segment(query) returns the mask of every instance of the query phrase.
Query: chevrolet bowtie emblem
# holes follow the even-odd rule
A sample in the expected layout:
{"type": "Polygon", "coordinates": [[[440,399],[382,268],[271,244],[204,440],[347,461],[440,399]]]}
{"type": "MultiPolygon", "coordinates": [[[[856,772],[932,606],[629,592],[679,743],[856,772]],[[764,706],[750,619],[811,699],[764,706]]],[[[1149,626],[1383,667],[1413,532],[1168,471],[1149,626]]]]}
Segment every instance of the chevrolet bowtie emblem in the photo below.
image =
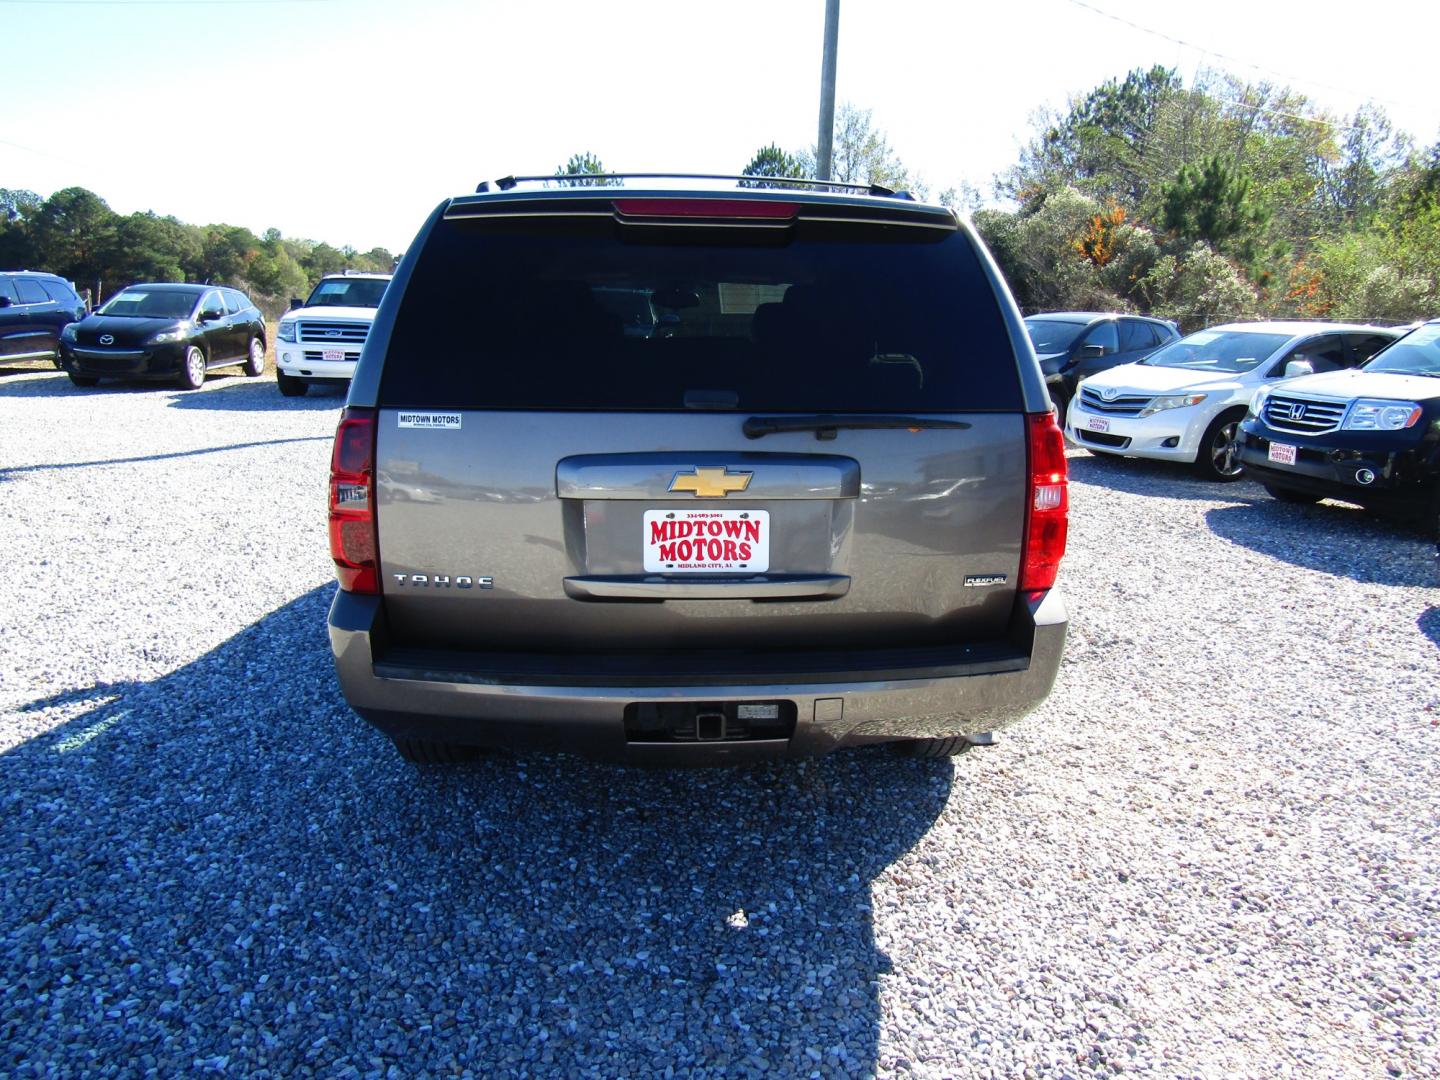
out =
{"type": "Polygon", "coordinates": [[[669,486],[670,492],[689,492],[701,498],[724,497],[730,493],[746,490],[753,476],[750,472],[730,473],[727,467],[697,467],[688,473],[676,473],[669,486]]]}

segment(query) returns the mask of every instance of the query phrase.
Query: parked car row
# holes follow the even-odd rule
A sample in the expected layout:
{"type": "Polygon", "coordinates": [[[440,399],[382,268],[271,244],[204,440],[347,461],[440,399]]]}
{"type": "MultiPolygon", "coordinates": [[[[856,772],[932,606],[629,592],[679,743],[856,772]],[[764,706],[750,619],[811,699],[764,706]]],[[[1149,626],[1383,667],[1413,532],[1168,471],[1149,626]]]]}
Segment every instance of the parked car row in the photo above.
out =
{"type": "MultiPolygon", "coordinates": [[[[1080,377],[1063,413],[1067,438],[1099,457],[1133,457],[1189,463],[1207,481],[1234,481],[1249,472],[1273,497],[1290,502],[1315,502],[1329,496],[1422,519],[1440,530],[1440,319],[1424,324],[1393,328],[1341,323],[1271,321],[1220,325],[1169,342],[1141,359],[1080,377]]],[[[1036,339],[1035,323],[1075,315],[1027,318],[1036,339]]],[[[1082,351],[1081,362],[1101,360],[1082,351]]]]}
{"type": "MultiPolygon", "coordinates": [[[[244,292],[228,287],[178,283],[141,283],[120,290],[95,312],[87,314],[86,303],[64,279],[39,271],[0,272],[0,361],[53,361],[77,386],[91,387],[104,378],[172,381],[187,389],[198,388],[212,369],[239,365],[250,377],[263,374],[267,339],[265,316],[244,292]]],[[[323,277],[307,300],[293,299],[292,308],[280,321],[277,346],[277,385],[283,396],[302,396],[311,384],[348,384],[391,275],[347,272],[323,277]]]]}

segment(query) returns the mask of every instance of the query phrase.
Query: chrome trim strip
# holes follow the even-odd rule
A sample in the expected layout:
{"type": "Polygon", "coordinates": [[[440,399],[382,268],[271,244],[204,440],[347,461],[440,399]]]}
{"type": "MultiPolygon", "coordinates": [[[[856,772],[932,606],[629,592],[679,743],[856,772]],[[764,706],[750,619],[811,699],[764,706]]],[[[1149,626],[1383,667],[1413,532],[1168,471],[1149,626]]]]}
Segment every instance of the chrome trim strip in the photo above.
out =
{"type": "Polygon", "coordinates": [[[559,498],[697,503],[715,506],[770,500],[815,500],[856,499],[860,493],[860,467],[854,459],[836,455],[806,455],[751,453],[723,453],[710,451],[687,454],[670,452],[574,456],[562,459],[556,466],[556,493],[559,498]],[[720,467],[754,473],[746,489],[727,498],[698,498],[669,490],[678,471],[688,471],[696,467],[720,467]]]}
{"type": "Polygon", "coordinates": [[[742,578],[651,575],[639,576],[578,576],[565,578],[563,584],[566,595],[579,600],[630,599],[666,600],[671,599],[778,599],[782,598],[833,599],[848,594],[851,578],[844,575],[762,575],[742,578]]]}

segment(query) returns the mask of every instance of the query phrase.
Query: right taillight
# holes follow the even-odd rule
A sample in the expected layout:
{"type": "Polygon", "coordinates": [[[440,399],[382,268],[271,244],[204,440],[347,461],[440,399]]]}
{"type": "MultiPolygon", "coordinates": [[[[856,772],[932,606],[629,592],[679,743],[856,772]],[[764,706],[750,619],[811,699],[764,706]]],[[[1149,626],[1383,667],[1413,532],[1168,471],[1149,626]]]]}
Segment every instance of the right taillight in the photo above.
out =
{"type": "Polygon", "coordinates": [[[1026,592],[1049,590],[1054,585],[1060,562],[1065,550],[1068,527],[1067,468],[1063,435],[1052,410],[1027,416],[1028,455],[1026,515],[1019,588],[1026,592]]]}
{"type": "Polygon", "coordinates": [[[374,506],[374,466],[376,422],[374,409],[352,407],[343,410],[333,446],[329,488],[329,532],[330,548],[340,586],[348,592],[379,594],[378,560],[374,506]]]}

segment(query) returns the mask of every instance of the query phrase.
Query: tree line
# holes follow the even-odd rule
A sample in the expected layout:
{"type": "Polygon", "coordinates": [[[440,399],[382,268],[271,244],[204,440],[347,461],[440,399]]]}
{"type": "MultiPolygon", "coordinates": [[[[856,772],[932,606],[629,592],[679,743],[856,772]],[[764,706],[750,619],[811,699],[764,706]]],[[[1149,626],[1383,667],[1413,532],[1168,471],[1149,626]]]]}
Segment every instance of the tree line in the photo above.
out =
{"type": "MultiPolygon", "coordinates": [[[[1363,106],[1347,119],[1330,115],[1290,88],[1204,72],[1189,86],[1172,70],[1157,66],[1110,80],[1036,120],[1018,160],[993,180],[998,208],[967,187],[939,192],[934,201],[969,212],[1025,311],[1066,309],[1132,311],[1176,319],[1186,330],[1220,321],[1268,316],[1402,322],[1435,315],[1440,289],[1440,142],[1419,148],[1374,105],[1363,106]]],[[[195,226],[149,212],[117,215],[98,195],[76,186],[42,199],[34,192],[0,189],[0,266],[49,269],[92,291],[95,300],[138,280],[210,281],[242,287],[263,303],[303,294],[322,275],[346,269],[390,271],[396,257],[381,247],[367,252],[228,225],[195,226]]],[[[905,165],[867,111],[846,102],[837,110],[831,178],[930,196],[923,179],[905,165]]],[[[773,144],[760,148],[740,172],[767,186],[816,175],[814,146],[790,151],[773,144]]],[[[607,172],[597,155],[585,151],[555,169],[557,176],[607,172]]]]}
{"type": "Polygon", "coordinates": [[[196,226],[150,212],[119,215],[99,196],[85,188],[70,187],[43,198],[33,192],[0,188],[0,267],[46,270],[73,281],[79,289],[89,290],[94,304],[137,280],[207,282],[242,288],[266,308],[282,310],[289,296],[304,296],[321,276],[345,270],[390,272],[397,258],[380,246],[363,253],[348,247],[336,248],[324,242],[286,238],[274,227],[257,237],[249,228],[223,224],[196,226]]]}
{"type": "MultiPolygon", "coordinates": [[[[1187,330],[1225,320],[1281,317],[1400,322],[1440,315],[1440,142],[1419,149],[1373,104],[1344,119],[1328,114],[1289,88],[1205,72],[1190,87],[1173,71],[1159,66],[1107,81],[1057,111],[1039,116],[1018,161],[994,179],[994,193],[1005,207],[983,207],[978,191],[948,189],[935,200],[970,213],[1024,310],[1126,310],[1175,319],[1187,330]]],[[[865,110],[842,105],[836,124],[833,178],[927,194],[923,182],[904,166],[865,110]]],[[[814,149],[787,151],[773,144],[757,151],[743,173],[775,180],[814,176],[814,149]]]]}

